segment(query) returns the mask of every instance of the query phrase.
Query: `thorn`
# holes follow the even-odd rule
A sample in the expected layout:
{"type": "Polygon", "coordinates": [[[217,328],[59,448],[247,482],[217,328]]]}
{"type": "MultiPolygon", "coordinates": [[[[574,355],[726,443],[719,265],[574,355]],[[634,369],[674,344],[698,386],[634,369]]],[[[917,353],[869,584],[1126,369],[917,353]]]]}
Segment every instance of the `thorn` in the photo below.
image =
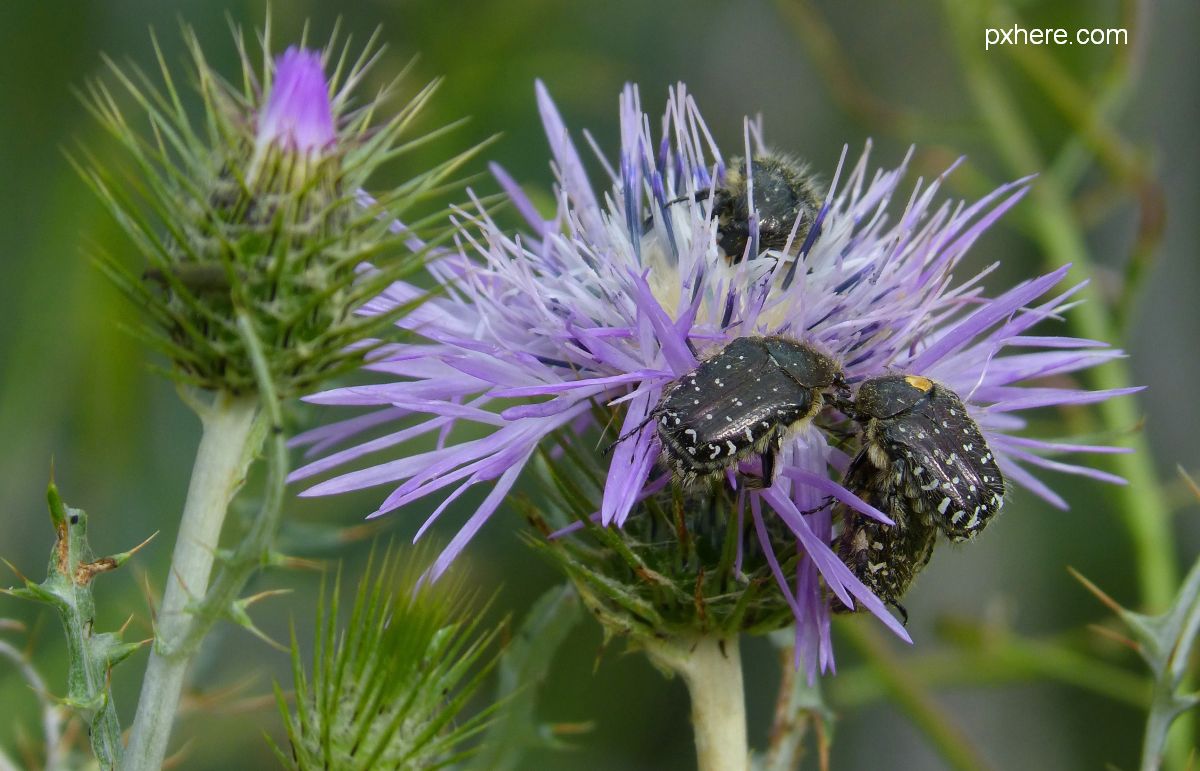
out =
{"type": "Polygon", "coordinates": [[[324,572],[326,563],[322,561],[286,555],[278,552],[273,552],[270,557],[270,563],[271,565],[287,569],[308,570],[316,572],[324,572]]]}
{"type": "Polygon", "coordinates": [[[248,607],[258,601],[274,596],[293,593],[291,589],[278,589],[276,590],[268,590],[234,602],[229,610],[230,618],[236,623],[241,626],[272,647],[286,654],[290,649],[271,638],[256,625],[246,611],[248,607]]]}
{"type": "Polygon", "coordinates": [[[1124,617],[1127,611],[1109,595],[1071,566],[1067,567],[1068,572],[1107,607],[1119,616],[1124,617]]]}
{"type": "Polygon", "coordinates": [[[194,739],[188,739],[180,749],[165,759],[162,764],[162,769],[165,771],[178,767],[185,759],[193,744],[194,739]]]}
{"type": "Polygon", "coordinates": [[[549,724],[549,729],[552,735],[559,736],[579,735],[592,732],[595,728],[596,723],[593,721],[583,721],[581,722],[560,722],[549,724]]]}
{"type": "Polygon", "coordinates": [[[122,625],[117,631],[116,633],[120,638],[124,634],[127,629],[132,622],[134,618],[134,614],[130,614],[130,615],[122,625]]]}
{"type": "Polygon", "coordinates": [[[31,583],[29,579],[25,576],[10,562],[6,559],[0,557],[0,560],[12,571],[19,581],[26,584],[31,583]]]}
{"type": "Polygon", "coordinates": [[[216,710],[250,689],[257,680],[257,675],[252,673],[224,687],[200,693],[191,693],[185,694],[180,706],[180,713],[190,714],[216,710]]]}
{"type": "Polygon", "coordinates": [[[162,531],[156,531],[140,543],[128,551],[115,555],[111,557],[116,563],[118,567],[123,564],[131,557],[151,542],[162,531]]]}
{"type": "Polygon", "coordinates": [[[368,539],[382,530],[384,526],[382,520],[376,520],[357,525],[342,528],[338,535],[338,539],[343,543],[350,543],[368,539]]]}
{"type": "Polygon", "coordinates": [[[191,591],[177,569],[172,568],[172,576],[178,581],[181,588],[189,598],[189,602],[196,602],[196,596],[191,591]]]}
{"type": "Polygon", "coordinates": [[[76,570],[75,580],[78,586],[86,585],[98,574],[116,569],[123,565],[135,554],[157,536],[159,531],[157,531],[130,550],[119,554],[98,559],[91,562],[79,565],[76,570]]]}
{"type": "Polygon", "coordinates": [[[1177,465],[1177,471],[1180,476],[1193,494],[1200,501],[1200,486],[1187,472],[1181,465],[1177,465]]]}
{"type": "Polygon", "coordinates": [[[1140,655],[1142,654],[1142,647],[1140,643],[1117,632],[1101,625],[1097,624],[1088,624],[1087,628],[1096,634],[1131,650],[1140,655]]]}
{"type": "Polygon", "coordinates": [[[0,630],[22,632],[26,631],[26,627],[22,622],[12,619],[0,619],[0,630]]]}
{"type": "Polygon", "coordinates": [[[155,631],[157,615],[157,611],[152,588],[150,582],[148,573],[143,571],[141,574],[143,594],[149,611],[151,625],[151,629],[155,631]]]}
{"type": "Polygon", "coordinates": [[[259,601],[270,597],[291,594],[295,590],[289,589],[274,589],[264,591],[254,595],[244,598],[238,602],[246,608],[259,601]]]}

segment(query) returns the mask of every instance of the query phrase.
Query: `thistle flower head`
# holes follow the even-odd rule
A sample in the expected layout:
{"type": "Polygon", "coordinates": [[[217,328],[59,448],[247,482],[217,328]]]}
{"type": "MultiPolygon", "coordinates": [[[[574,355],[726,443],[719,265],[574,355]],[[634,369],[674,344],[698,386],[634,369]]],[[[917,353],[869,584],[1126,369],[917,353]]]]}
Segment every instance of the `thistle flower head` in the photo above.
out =
{"type": "MultiPolygon", "coordinates": [[[[558,182],[554,217],[545,220],[502,169],[494,172],[527,222],[527,232],[512,236],[481,207],[459,213],[458,251],[432,263],[428,270],[447,292],[398,322],[424,339],[391,348],[368,368],[395,380],[328,391],[310,398],[317,403],[377,407],[376,411],[313,431],[301,438],[317,454],[365,430],[411,415],[417,423],[315,460],[293,476],[307,478],[423,435],[437,436],[434,448],[342,473],[306,491],[310,496],[391,484],[377,516],[429,495],[445,496],[421,532],[470,487],[485,484],[490,492],[435,563],[434,574],[444,569],[497,510],[532,457],[551,457],[544,465],[554,471],[582,455],[600,470],[591,522],[625,527],[638,545],[662,540],[638,520],[657,506],[669,525],[716,504],[723,529],[713,558],[726,567],[718,585],[708,585],[715,562],[675,559],[689,568],[648,590],[614,600],[625,626],[649,623],[662,606],[649,595],[668,593],[700,625],[714,622],[701,600],[754,577],[749,560],[776,581],[779,599],[796,619],[797,649],[811,672],[830,667],[829,598],[869,609],[904,638],[903,628],[830,549],[833,525],[826,501],[830,495],[865,516],[889,520],[839,484],[851,458],[825,432],[815,429],[788,434],[779,451],[775,484],[749,490],[734,469],[703,503],[672,487],[652,415],[666,388],[736,338],[776,334],[811,345],[838,360],[850,384],[888,372],[918,373],[959,393],[1010,479],[1060,507],[1066,503],[1029,469],[1042,468],[1117,481],[1104,473],[1045,457],[1062,452],[1115,450],[1021,437],[1023,409],[1100,401],[1118,394],[1049,385],[1121,354],[1100,342],[1034,333],[1035,324],[1061,316],[1080,287],[1045,298],[1066,273],[1062,269],[989,297],[982,282],[995,266],[965,277],[958,274],[967,251],[992,223],[1020,200],[1031,181],[1017,180],[972,203],[942,199],[942,177],[903,188],[908,159],[896,169],[873,170],[868,149],[853,163],[841,157],[811,210],[799,200],[781,226],[776,186],[762,172],[770,156],[757,122],[747,122],[737,159],[721,152],[684,87],[672,89],[661,123],[642,112],[637,88],[627,87],[620,98],[621,142],[615,162],[596,150],[606,180],[598,193],[548,93],[539,83],[537,93],[558,182]],[[744,239],[729,238],[729,185],[748,200],[744,239]],[[606,459],[594,450],[623,436],[606,459]],[[686,575],[696,576],[694,604],[686,575]]],[[[396,283],[374,302],[381,311],[408,302],[420,292],[413,284],[396,283]]],[[[647,551],[624,556],[633,580],[647,584],[647,551]]],[[[598,561],[574,552],[575,576],[602,571],[598,561]]],[[[740,463],[743,474],[761,472],[753,455],[740,463]]],[[[626,545],[606,543],[606,554],[631,552],[626,545]]]]}
{"type": "Polygon", "coordinates": [[[380,54],[373,41],[355,58],[334,39],[321,51],[293,47],[274,59],[265,33],[261,68],[237,35],[242,72],[228,81],[209,64],[195,36],[184,34],[190,54],[190,83],[201,98],[203,116],[198,120],[187,111],[174,75],[164,62],[157,81],[134,68],[110,67],[116,93],[103,81],[92,84],[85,103],[133,161],[130,171],[114,171],[89,156],[79,169],[132,239],[147,263],[141,277],[116,258],[101,255],[101,265],[123,291],[149,312],[144,335],[172,361],[171,376],[194,386],[237,393],[255,390],[255,347],[281,395],[310,391],[323,380],[357,366],[371,346],[370,339],[401,313],[365,316],[356,312],[391,281],[418,268],[423,258],[404,245],[411,235],[391,227],[393,219],[440,184],[470,153],[435,166],[391,192],[374,198],[366,193],[367,180],[379,165],[395,157],[408,125],[437,85],[431,84],[381,122],[399,85],[395,80],[374,100],[356,101],[355,92],[380,54]]]}

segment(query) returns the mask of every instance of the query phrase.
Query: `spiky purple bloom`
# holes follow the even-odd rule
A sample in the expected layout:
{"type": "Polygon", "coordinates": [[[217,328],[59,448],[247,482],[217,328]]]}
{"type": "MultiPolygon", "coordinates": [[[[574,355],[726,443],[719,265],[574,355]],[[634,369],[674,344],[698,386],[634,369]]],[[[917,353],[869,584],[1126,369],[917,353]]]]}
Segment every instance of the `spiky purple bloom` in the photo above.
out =
{"type": "Polygon", "coordinates": [[[256,143],[261,148],[271,143],[286,150],[308,155],[323,152],[333,145],[337,138],[328,86],[325,77],[320,53],[292,46],[276,58],[274,77],[266,102],[259,113],[256,143]]]}
{"type": "MultiPolygon", "coordinates": [[[[839,357],[851,382],[889,371],[920,373],[951,387],[968,405],[1008,477],[1060,508],[1067,504],[1028,469],[1038,467],[1120,482],[1109,474],[1043,457],[1064,452],[1119,452],[1118,448],[1056,444],[1019,436],[1023,409],[1100,401],[1133,390],[1091,391],[1019,384],[1098,365],[1122,354],[1097,341],[1032,334],[1032,327],[1067,310],[1080,285],[1044,300],[1066,269],[1021,284],[993,298],[984,294],[981,281],[996,265],[961,281],[952,274],[974,241],[1024,195],[1029,179],[1008,183],[975,203],[938,201],[942,178],[920,181],[898,202],[908,162],[893,170],[871,171],[867,151],[848,169],[843,155],[813,228],[803,243],[730,264],[717,249],[710,192],[726,172],[726,160],[682,85],[671,92],[657,141],[633,86],[620,99],[621,151],[616,168],[596,152],[611,185],[601,199],[592,186],[575,146],[543,85],[536,92],[558,179],[556,215],[545,221],[504,171],[493,169],[531,231],[514,237],[497,225],[481,207],[461,214],[458,251],[429,265],[429,272],[446,290],[400,322],[424,340],[391,347],[367,368],[397,378],[394,382],[336,389],[309,398],[316,403],[381,408],[313,431],[298,439],[316,455],[361,432],[409,415],[427,416],[418,424],[331,454],[295,472],[293,479],[307,478],[423,435],[436,435],[436,448],[342,474],[308,489],[304,495],[325,495],[384,484],[397,485],[372,517],[447,488],[450,492],[417,533],[418,537],[459,496],[476,484],[488,483],[491,491],[436,561],[432,573],[441,573],[498,508],[536,448],[553,432],[594,433],[593,404],[625,405],[622,434],[642,424],[667,384],[696,367],[698,359],[739,336],[783,334],[809,342],[839,357]],[[460,439],[449,432],[466,423],[478,438],[460,439]],[[499,400],[528,400],[500,409],[499,400]]],[[[821,583],[845,602],[860,602],[906,640],[907,634],[829,548],[833,527],[828,509],[805,515],[831,494],[870,516],[883,517],[836,483],[850,460],[813,430],[795,435],[782,447],[779,479],[770,489],[740,491],[750,518],[797,620],[798,649],[811,672],[832,668],[828,602],[821,583]],[[782,517],[803,556],[796,577],[784,576],[772,552],[763,518],[782,517]]],[[[655,465],[660,450],[651,424],[615,448],[597,519],[620,527],[642,498],[670,481],[655,465]]],[[[418,287],[398,282],[376,301],[378,311],[421,296],[418,287]]],[[[764,152],[759,125],[746,123],[744,157],[764,152]]]]}

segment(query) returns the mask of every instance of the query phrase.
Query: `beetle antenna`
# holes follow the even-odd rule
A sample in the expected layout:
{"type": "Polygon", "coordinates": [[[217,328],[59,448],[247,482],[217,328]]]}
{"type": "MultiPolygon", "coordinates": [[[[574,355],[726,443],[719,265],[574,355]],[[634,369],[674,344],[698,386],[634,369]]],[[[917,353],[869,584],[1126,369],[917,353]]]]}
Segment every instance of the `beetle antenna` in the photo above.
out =
{"type": "Polygon", "coordinates": [[[611,453],[616,446],[631,436],[639,432],[656,417],[655,413],[652,411],[645,419],[634,428],[619,437],[602,451],[602,455],[607,455],[611,453]]]}

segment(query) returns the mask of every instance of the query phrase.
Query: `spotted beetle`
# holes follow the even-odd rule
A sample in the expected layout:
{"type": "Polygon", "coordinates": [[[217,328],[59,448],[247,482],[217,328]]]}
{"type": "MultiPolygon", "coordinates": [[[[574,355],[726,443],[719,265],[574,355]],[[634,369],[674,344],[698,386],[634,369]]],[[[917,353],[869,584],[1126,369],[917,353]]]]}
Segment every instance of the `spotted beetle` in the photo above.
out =
{"type": "MultiPolygon", "coordinates": [[[[754,188],[754,203],[757,210],[759,249],[782,250],[792,236],[792,229],[799,217],[800,223],[792,242],[797,250],[803,244],[820,208],[820,200],[814,180],[806,166],[787,156],[776,153],[763,153],[752,157],[750,166],[754,188]]],[[[712,213],[717,222],[717,242],[729,262],[736,264],[742,260],[751,237],[749,194],[744,159],[731,159],[724,183],[715,190],[712,213]]]]}
{"type": "Polygon", "coordinates": [[[742,460],[756,453],[762,456],[762,486],[770,486],[774,476],[776,454],[786,433],[807,424],[824,406],[823,392],[833,387],[845,388],[840,367],[833,359],[810,346],[781,336],[736,338],[688,374],[669,385],[647,420],[654,420],[665,463],[684,486],[737,467],[742,460]]]}
{"type": "Polygon", "coordinates": [[[894,519],[892,527],[864,517],[843,505],[839,509],[844,527],[835,547],[840,557],[860,579],[882,599],[903,611],[897,602],[930,558],[938,529],[955,542],[973,538],[1003,506],[1006,484],[989,447],[957,394],[927,378],[913,375],[888,375],[864,381],[847,410],[863,428],[863,448],[851,464],[843,485],[894,519]]]}
{"type": "MultiPolygon", "coordinates": [[[[937,532],[935,525],[920,516],[910,516],[897,486],[888,481],[889,472],[876,468],[863,453],[853,460],[843,484],[864,501],[887,514],[895,524],[887,525],[864,515],[844,504],[837,504],[835,515],[842,523],[842,529],[833,547],[839,557],[864,584],[882,601],[895,607],[907,622],[907,610],[898,602],[931,557],[937,532]]],[[[833,609],[836,613],[851,610],[835,599],[833,609]]]]}
{"type": "Polygon", "coordinates": [[[865,381],[854,399],[855,418],[865,427],[865,450],[870,461],[879,469],[892,471],[891,484],[897,485],[911,514],[927,517],[954,542],[975,537],[1004,505],[1005,481],[994,456],[960,398],[953,391],[924,377],[909,375],[889,375],[865,381]]]}

